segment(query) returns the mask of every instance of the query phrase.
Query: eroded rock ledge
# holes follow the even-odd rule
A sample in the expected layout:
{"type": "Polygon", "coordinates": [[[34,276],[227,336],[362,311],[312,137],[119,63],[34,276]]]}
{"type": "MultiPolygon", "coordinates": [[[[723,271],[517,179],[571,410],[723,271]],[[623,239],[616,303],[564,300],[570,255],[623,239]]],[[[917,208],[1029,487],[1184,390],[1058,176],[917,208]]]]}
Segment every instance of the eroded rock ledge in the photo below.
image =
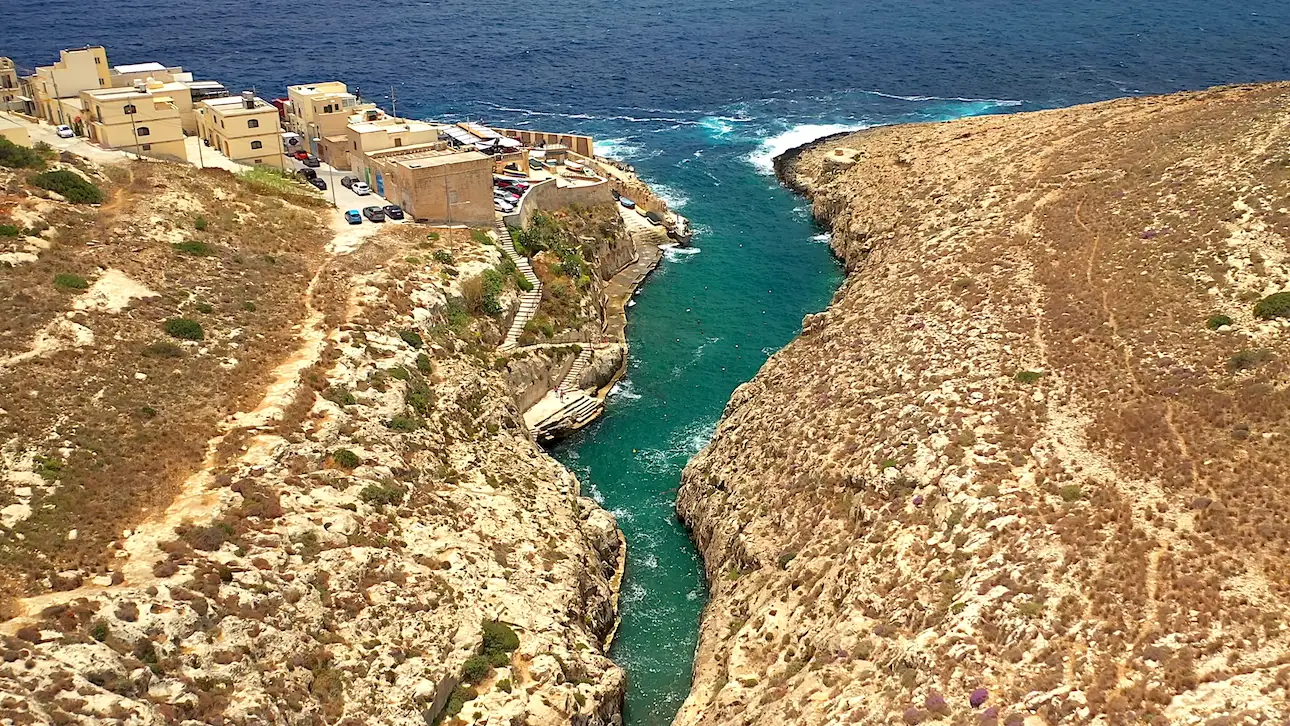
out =
{"type": "Polygon", "coordinates": [[[677,724],[1282,723],[1290,701],[1288,522],[1287,320],[1256,317],[1256,302],[1289,286],[1290,86],[1279,84],[1123,100],[1055,111],[879,129],[824,141],[794,155],[780,171],[808,196],[851,274],[827,311],[804,320],[804,333],[735,393],[711,444],[685,471],[677,508],[702,549],[714,596],[704,617],[694,687],[677,724]]]}

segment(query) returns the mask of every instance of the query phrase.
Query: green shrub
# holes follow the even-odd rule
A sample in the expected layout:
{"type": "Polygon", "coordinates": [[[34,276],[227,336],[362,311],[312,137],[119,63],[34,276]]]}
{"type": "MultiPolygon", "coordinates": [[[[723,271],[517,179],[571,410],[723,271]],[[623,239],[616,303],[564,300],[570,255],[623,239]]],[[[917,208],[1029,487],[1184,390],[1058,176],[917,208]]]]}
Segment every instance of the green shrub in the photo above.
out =
{"type": "Polygon", "coordinates": [[[493,241],[486,231],[479,229],[471,229],[471,239],[477,243],[487,245],[492,245],[493,241]]]}
{"type": "Polygon", "coordinates": [[[200,324],[195,321],[184,318],[171,318],[164,321],[162,327],[164,331],[169,335],[176,338],[195,341],[204,339],[204,332],[200,324]]]}
{"type": "Polygon", "coordinates": [[[31,183],[37,186],[61,195],[70,202],[95,204],[103,202],[103,194],[101,189],[75,173],[67,170],[53,170],[36,174],[30,178],[31,183]]]}
{"type": "Polygon", "coordinates": [[[399,336],[406,344],[415,349],[420,349],[424,344],[422,337],[416,331],[409,329],[402,329],[397,332],[399,336]]]}
{"type": "Polygon", "coordinates": [[[1060,495],[1064,502],[1073,502],[1083,499],[1083,493],[1081,487],[1077,484],[1068,484],[1060,487],[1060,495]]]}
{"type": "Polygon", "coordinates": [[[347,469],[353,469],[361,464],[361,458],[356,454],[350,450],[341,448],[332,452],[331,457],[334,462],[341,467],[347,469]]]}
{"type": "Polygon", "coordinates": [[[1267,320],[1278,318],[1290,318],[1290,292],[1280,292],[1265,297],[1256,304],[1254,311],[1256,317],[1267,320]]]}
{"type": "Polygon", "coordinates": [[[16,225],[4,224],[0,224],[0,237],[16,237],[22,235],[22,229],[16,225]]]}
{"type": "Polygon", "coordinates": [[[198,302],[195,306],[198,312],[205,314],[210,314],[214,312],[214,307],[208,303],[204,302],[198,302]]]}
{"type": "Polygon", "coordinates": [[[206,219],[202,216],[198,216],[195,220],[194,225],[196,230],[200,231],[204,231],[207,227],[207,223],[206,219]]]}
{"type": "Polygon", "coordinates": [[[1031,384],[1036,382],[1043,378],[1045,374],[1044,372],[1036,371],[1019,371],[1014,376],[1015,380],[1024,384],[1031,384]]]}
{"type": "Polygon", "coordinates": [[[56,287],[65,290],[85,290],[90,286],[89,282],[83,277],[70,273],[60,273],[55,276],[54,283],[56,287]]]}
{"type": "Polygon", "coordinates": [[[409,432],[418,430],[424,427],[424,421],[416,417],[400,415],[396,415],[386,422],[386,427],[391,430],[402,432],[409,432]]]}
{"type": "Polygon", "coordinates": [[[183,350],[180,346],[168,341],[157,341],[145,347],[142,352],[145,357],[156,358],[174,358],[179,357],[183,354],[183,350]]]}
{"type": "Polygon", "coordinates": [[[482,682],[488,675],[493,670],[487,658],[481,655],[476,655],[467,659],[462,669],[462,677],[464,681],[473,685],[482,682]]]}
{"type": "Polygon", "coordinates": [[[64,467],[64,463],[59,459],[55,457],[36,456],[33,461],[35,473],[43,479],[47,481],[54,481],[58,479],[64,467]]]}
{"type": "Polygon", "coordinates": [[[524,292],[529,292],[533,291],[535,286],[521,273],[517,271],[513,277],[515,281],[517,288],[524,292]]]}
{"type": "Polygon", "coordinates": [[[496,685],[497,689],[507,693],[511,692],[513,687],[512,682],[509,678],[497,680],[496,685]]]}
{"type": "Polygon", "coordinates": [[[493,620],[483,620],[482,625],[482,646],[485,654],[496,653],[509,653],[519,648],[520,642],[519,638],[513,629],[504,623],[493,620]]]}
{"type": "Polygon", "coordinates": [[[411,410],[420,416],[427,416],[432,412],[435,400],[433,392],[425,381],[419,378],[414,380],[409,380],[404,393],[404,400],[411,410]]]}
{"type": "Polygon", "coordinates": [[[419,353],[416,358],[416,366],[419,371],[424,374],[431,374],[433,367],[429,357],[424,353],[419,353]]]}
{"type": "Polygon", "coordinates": [[[252,301],[245,301],[241,306],[244,311],[253,312],[257,310],[256,304],[252,301]]]}
{"type": "Polygon", "coordinates": [[[497,315],[503,312],[498,298],[504,289],[504,276],[497,269],[489,269],[484,271],[482,275],[481,304],[483,311],[490,315],[497,315]]]}
{"type": "Polygon", "coordinates": [[[12,168],[24,168],[43,169],[45,165],[45,158],[38,150],[21,146],[4,137],[0,137],[0,166],[12,168]]]}
{"type": "Polygon", "coordinates": [[[359,497],[365,502],[374,506],[395,505],[401,503],[407,491],[405,487],[393,482],[378,484],[369,484],[360,491],[359,497]]]}
{"type": "Polygon", "coordinates": [[[431,232],[426,235],[427,241],[434,242],[440,240],[440,234],[436,232],[431,232]]]}
{"type": "Polygon", "coordinates": [[[478,696],[477,691],[469,686],[459,685],[452,693],[443,710],[435,720],[435,724],[440,723],[445,719],[457,716],[464,707],[465,704],[478,696]]]}
{"type": "Polygon", "coordinates": [[[326,389],[321,394],[324,399],[332,402],[341,407],[353,405],[357,403],[356,397],[344,386],[331,386],[326,389]]]}
{"type": "Polygon", "coordinates": [[[1228,366],[1229,370],[1233,372],[1243,371],[1252,369],[1273,358],[1273,353],[1267,349],[1246,349],[1238,352],[1229,358],[1228,366]]]}
{"type": "Polygon", "coordinates": [[[182,242],[172,243],[172,248],[177,253],[200,257],[213,256],[216,252],[213,246],[203,242],[194,240],[187,240],[182,242]]]}
{"type": "Polygon", "coordinates": [[[90,630],[90,635],[95,641],[102,642],[108,637],[109,631],[109,627],[106,621],[99,620],[94,623],[90,630]]]}
{"type": "Polygon", "coordinates": [[[1214,315],[1207,320],[1206,327],[1210,330],[1216,330],[1223,327],[1233,325],[1234,321],[1229,317],[1225,315],[1214,315]]]}
{"type": "Polygon", "coordinates": [[[435,261],[441,264],[449,266],[455,265],[455,259],[451,252],[446,250],[438,250],[434,252],[432,256],[435,261]]]}
{"type": "Polygon", "coordinates": [[[401,366],[395,366],[387,370],[390,377],[399,380],[406,381],[410,379],[410,374],[408,370],[401,366]]]}

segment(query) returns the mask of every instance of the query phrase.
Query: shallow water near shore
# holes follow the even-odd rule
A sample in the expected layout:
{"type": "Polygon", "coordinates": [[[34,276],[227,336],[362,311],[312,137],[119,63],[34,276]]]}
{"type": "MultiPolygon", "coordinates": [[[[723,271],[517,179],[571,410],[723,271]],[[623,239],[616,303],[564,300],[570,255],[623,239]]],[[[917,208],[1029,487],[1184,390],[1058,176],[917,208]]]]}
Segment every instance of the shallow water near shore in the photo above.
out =
{"type": "Polygon", "coordinates": [[[700,560],[671,510],[682,467],[708,440],[731,392],[798,332],[803,315],[824,308],[842,276],[803,201],[780,187],[769,172],[774,155],[818,136],[864,126],[1036,109],[1141,93],[1160,93],[1224,83],[1290,78],[1290,4],[1279,0],[1088,0],[1078,3],[1018,3],[1013,0],[907,3],[878,0],[828,0],[807,4],[681,0],[605,3],[552,0],[535,7],[518,4],[386,0],[380,3],[205,0],[123,0],[106,4],[50,0],[3,6],[0,54],[12,55],[24,73],[55,58],[60,48],[103,43],[113,64],[158,61],[270,97],[285,95],[285,85],[341,78],[368,99],[412,117],[480,120],[507,126],[593,134],[600,152],[628,162],[696,224],[695,249],[671,251],[629,308],[630,365],[602,419],[554,451],[618,519],[629,544],[620,629],[612,655],[629,673],[626,722],[630,726],[668,725],[688,690],[699,619],[706,597],[700,560]]]}

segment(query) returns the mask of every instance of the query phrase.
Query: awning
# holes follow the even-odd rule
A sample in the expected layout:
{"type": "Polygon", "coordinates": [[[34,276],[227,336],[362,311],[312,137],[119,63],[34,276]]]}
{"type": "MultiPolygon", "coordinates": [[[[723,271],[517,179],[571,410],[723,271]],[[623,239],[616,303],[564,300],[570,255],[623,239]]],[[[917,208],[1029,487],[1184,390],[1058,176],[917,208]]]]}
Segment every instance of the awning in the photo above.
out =
{"type": "Polygon", "coordinates": [[[473,145],[481,142],[482,139],[456,126],[449,126],[442,129],[443,134],[462,145],[473,145]]]}

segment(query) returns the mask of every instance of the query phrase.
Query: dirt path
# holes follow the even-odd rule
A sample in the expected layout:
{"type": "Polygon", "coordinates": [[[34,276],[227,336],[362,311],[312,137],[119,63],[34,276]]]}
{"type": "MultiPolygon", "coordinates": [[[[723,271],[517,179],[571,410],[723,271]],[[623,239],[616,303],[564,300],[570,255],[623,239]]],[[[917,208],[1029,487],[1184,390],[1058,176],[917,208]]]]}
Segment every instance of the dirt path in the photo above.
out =
{"type": "Polygon", "coordinates": [[[185,479],[171,503],[165,510],[140,524],[124,542],[125,561],[121,570],[125,580],[117,585],[87,585],[68,591],[48,593],[23,599],[15,603],[13,618],[0,625],[0,632],[12,634],[28,623],[24,621],[47,608],[110,589],[144,587],[159,580],[152,568],[166,556],[158,545],[175,538],[175,528],[185,523],[209,521],[232,503],[233,496],[228,489],[214,487],[216,470],[229,465],[253,466],[269,461],[286,442],[282,437],[265,431],[281,420],[302,385],[301,374],[318,361],[335,331],[329,328],[321,304],[315,304],[316,291],[336,258],[354,252],[381,229],[374,225],[366,225],[362,228],[349,227],[337,214],[338,223],[333,222],[332,229],[337,235],[326,246],[327,256],[309,283],[302,301],[306,313],[298,328],[297,345],[273,371],[263,397],[253,409],[233,414],[219,424],[219,434],[207,441],[202,466],[185,479]],[[230,437],[238,434],[252,434],[246,441],[242,453],[231,462],[220,455],[221,447],[230,437]]]}

